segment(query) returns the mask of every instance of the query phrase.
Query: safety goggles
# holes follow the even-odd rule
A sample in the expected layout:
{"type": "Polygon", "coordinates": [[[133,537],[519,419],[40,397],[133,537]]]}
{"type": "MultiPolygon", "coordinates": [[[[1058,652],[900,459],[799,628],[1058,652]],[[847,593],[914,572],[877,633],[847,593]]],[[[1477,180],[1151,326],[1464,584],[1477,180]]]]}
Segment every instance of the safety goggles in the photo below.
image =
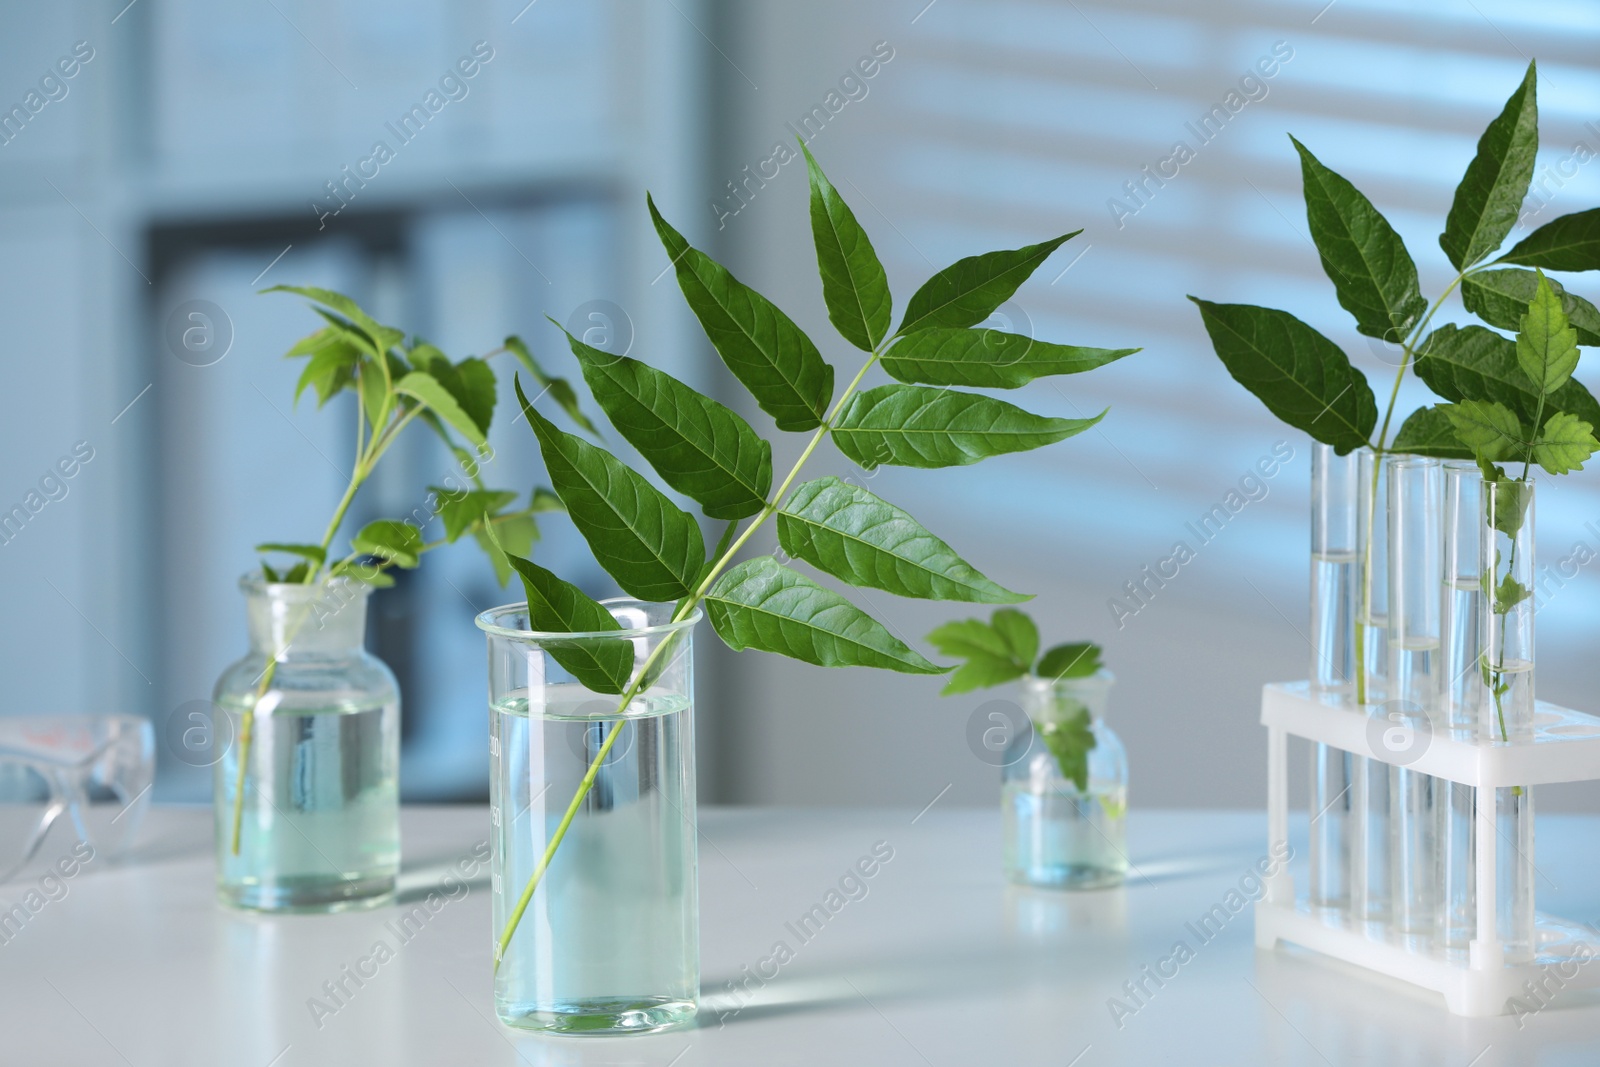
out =
{"type": "Polygon", "coordinates": [[[55,824],[64,823],[100,855],[112,857],[127,849],[148,806],[155,765],[154,732],[148,720],[136,716],[111,714],[0,717],[0,883],[13,876],[32,859],[55,824]]]}

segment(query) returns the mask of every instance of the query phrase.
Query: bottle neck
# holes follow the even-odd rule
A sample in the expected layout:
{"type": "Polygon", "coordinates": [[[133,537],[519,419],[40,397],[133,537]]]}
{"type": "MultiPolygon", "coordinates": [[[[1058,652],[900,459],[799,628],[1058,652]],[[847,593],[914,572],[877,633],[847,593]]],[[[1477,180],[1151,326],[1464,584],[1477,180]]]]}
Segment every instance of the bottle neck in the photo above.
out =
{"type": "Polygon", "coordinates": [[[1074,717],[1086,709],[1095,724],[1100,724],[1105,716],[1109,691],[1115,680],[1110,671],[1102,669],[1092,676],[1081,678],[1049,680],[1030,675],[1023,678],[1021,684],[1021,695],[1024,711],[1037,722],[1053,721],[1074,717]]]}
{"type": "Polygon", "coordinates": [[[369,587],[343,578],[313,585],[267,583],[255,578],[247,578],[240,584],[246,595],[249,638],[252,651],[282,661],[350,657],[363,652],[369,587]]]}

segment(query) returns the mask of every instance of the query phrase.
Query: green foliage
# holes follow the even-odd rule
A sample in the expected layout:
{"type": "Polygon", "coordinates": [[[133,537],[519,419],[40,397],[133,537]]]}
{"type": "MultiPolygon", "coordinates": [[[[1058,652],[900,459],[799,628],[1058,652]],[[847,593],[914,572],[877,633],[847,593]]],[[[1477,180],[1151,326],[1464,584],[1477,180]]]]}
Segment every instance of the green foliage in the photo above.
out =
{"type": "MultiPolygon", "coordinates": [[[[1001,684],[1029,675],[1054,682],[1092,677],[1103,668],[1101,647],[1088,641],[1058,644],[1038,657],[1039,635],[1034,621],[1022,611],[1007,608],[996,610],[988,621],[974,618],[949,622],[932,631],[927,638],[944,656],[964,660],[941,692],[947,696],[1001,684]]],[[[1051,693],[1047,713],[1033,723],[1035,731],[1057,762],[1064,777],[1072,780],[1080,791],[1087,791],[1088,753],[1095,745],[1091,717],[1085,705],[1058,689],[1051,693]]]]}
{"type": "Polygon", "coordinates": [[[1393,440],[1393,449],[1398,452],[1444,459],[1473,459],[1473,454],[1457,435],[1449,417],[1448,405],[1437,405],[1418,409],[1408,416],[1393,440]]]}
{"type": "MultiPolygon", "coordinates": [[[[496,558],[484,536],[483,523],[493,522],[503,543],[525,556],[539,536],[534,514],[561,504],[548,490],[535,490],[527,506],[515,508],[516,492],[485,488],[478,473],[489,454],[487,440],[499,392],[490,357],[469,357],[453,362],[434,345],[416,338],[407,347],[403,331],[376,322],[351,298],[329,290],[279,285],[264,292],[291,292],[308,298],[325,325],[293,344],[286,356],[308,359],[295,389],[296,401],[308,387],[316,391],[319,408],[345,390],[357,393],[357,455],[349,486],[319,544],[267,543],[257,547],[263,553],[283,552],[302,556],[303,562],[284,572],[263,561],[263,574],[271,580],[313,582],[326,575],[346,575],[379,587],[394,584],[386,568],[417,566],[424,551],[471,533],[490,555],[502,586],[514,572],[502,558],[496,558]],[[443,523],[444,537],[429,543],[421,535],[427,521],[414,515],[408,524],[386,519],[369,525],[353,537],[350,554],[338,558],[330,551],[352,500],[404,428],[415,420],[429,428],[455,456],[472,485],[451,490],[432,486],[428,503],[443,523]]],[[[569,384],[544,374],[518,339],[510,338],[502,351],[514,351],[549,389],[565,385],[570,414],[582,425],[593,427],[578,409],[569,384]]]]}
{"type": "Polygon", "coordinates": [[[772,482],[771,444],[761,439],[741,416],[669,375],[642,362],[596,350],[568,334],[569,342],[595,399],[620,434],[634,446],[669,486],[697,501],[710,519],[741,519],[757,513],[763,507],[772,482]]]}
{"type": "Polygon", "coordinates": [[[1215,351],[1233,377],[1263,402],[1279,419],[1344,454],[1367,443],[1378,419],[1375,398],[1364,376],[1354,369],[1345,354],[1322,334],[1287,312],[1249,305],[1218,304],[1189,297],[1198,306],[1215,351]]]}
{"type": "Polygon", "coordinates": [[[644,478],[603,449],[558,429],[528,402],[519,380],[513,383],[525,416],[536,435],[552,484],[578,531],[582,534],[599,562],[627,594],[645,601],[666,602],[688,597],[700,575],[705,548],[698,524],[644,478]]]}
{"type": "Polygon", "coordinates": [[[662,218],[650,198],[647,205],[685,297],[720,357],[782,431],[805,431],[820,426],[832,395],[834,373],[812,342],[792,320],[767,299],[737,280],[729,271],[692,246],[662,218]]]}
{"type": "Polygon", "coordinates": [[[1439,242],[1450,263],[1463,272],[1496,250],[1514,225],[1531,180],[1538,143],[1535,63],[1530,63],[1521,84],[1508,100],[1501,114],[1491,122],[1478,142],[1477,151],[1458,186],[1439,242]]]}
{"type": "Polygon", "coordinates": [[[904,336],[915,331],[938,327],[965,328],[981,323],[997,310],[1059,246],[1082,231],[1078,230],[1038,244],[965,258],[935,274],[911,297],[897,335],[904,336]]]}
{"type": "Polygon", "coordinates": [[[785,551],[852,585],[878,588],[903,597],[990,603],[1016,603],[1030,598],[1001,588],[960,558],[947,544],[923,528],[912,516],[860,487],[830,476],[800,484],[775,517],[779,541],[785,551]]]}
{"type": "Polygon", "coordinates": [[[931,328],[902,337],[882,358],[883,369],[901,382],[930,385],[1012,389],[1020,387],[1042,376],[1082,373],[1134,353],[1140,349],[1100,349],[1053,344],[998,330],[931,328]]]}
{"type": "Polygon", "coordinates": [[[1290,137],[1301,158],[1308,222],[1311,234],[1340,303],[1356,320],[1358,332],[1397,344],[1408,335],[1413,325],[1427,311],[1427,303],[1420,293],[1416,266],[1398,234],[1367,198],[1343,177],[1323,166],[1303,144],[1290,137]]]}
{"type": "Polygon", "coordinates": [[[1033,449],[1076,435],[1096,424],[1105,412],[1090,419],[1064,419],[1036,415],[1001,400],[978,394],[908,385],[883,385],[853,395],[835,425],[833,437],[841,452],[868,470],[880,464],[932,468],[971,464],[996,455],[1033,449]]]}
{"type": "MultiPolygon", "coordinates": [[[[1414,367],[1417,375],[1439,396],[1454,403],[1466,400],[1496,401],[1511,409],[1524,422],[1531,423],[1537,418],[1541,392],[1521,366],[1515,341],[1477,325],[1462,327],[1446,325],[1433,332],[1423,343],[1414,367]]],[[[1594,424],[1600,424],[1600,404],[1579,381],[1571,379],[1544,397],[1546,410],[1565,411],[1594,424]]]]}
{"type": "Polygon", "coordinates": [[[1066,714],[1055,716],[1035,725],[1035,729],[1058,764],[1063,777],[1073,782],[1079,792],[1088,792],[1088,754],[1097,745],[1092,729],[1092,720],[1088,707],[1064,697],[1058,702],[1065,706],[1066,714]]]}
{"type": "Polygon", "coordinates": [[[578,425],[592,436],[599,438],[599,431],[580,406],[574,389],[566,379],[548,374],[534,357],[526,344],[518,337],[514,335],[505,338],[504,347],[513,354],[543,390],[547,391],[567,415],[578,425]]]}
{"type": "Polygon", "coordinates": [[[933,664],[890,633],[888,629],[840,595],[821,586],[767,555],[743,561],[725,573],[705,596],[706,611],[716,633],[735,652],[748,648],[780,654],[824,667],[864,666],[916,674],[937,674],[949,669],[933,664]]]}
{"type": "Polygon", "coordinates": [[[1518,364],[1542,397],[1560,388],[1569,380],[1578,362],[1579,356],[1575,330],[1570,327],[1560,301],[1541,272],[1534,296],[1521,323],[1516,345],[1518,364]]]}
{"type": "Polygon", "coordinates": [[[824,174],[802,139],[801,146],[807,165],[810,190],[810,215],[824,298],[831,322],[843,338],[863,351],[872,352],[887,333],[892,318],[892,301],[886,274],[864,229],[824,174]]]}
{"type": "MultiPolygon", "coordinates": [[[[1541,277],[1539,272],[1515,268],[1479,270],[1465,276],[1461,284],[1462,301],[1466,308],[1491,326],[1514,331],[1519,329],[1541,277]]],[[[1548,284],[1560,298],[1569,322],[1577,332],[1578,343],[1587,346],[1600,345],[1600,310],[1588,301],[1565,290],[1559,282],[1547,278],[1548,284]]]]}
{"type": "Polygon", "coordinates": [[[1536,230],[1500,259],[1505,262],[1554,270],[1581,271],[1600,269],[1600,207],[1556,218],[1536,230]]]}

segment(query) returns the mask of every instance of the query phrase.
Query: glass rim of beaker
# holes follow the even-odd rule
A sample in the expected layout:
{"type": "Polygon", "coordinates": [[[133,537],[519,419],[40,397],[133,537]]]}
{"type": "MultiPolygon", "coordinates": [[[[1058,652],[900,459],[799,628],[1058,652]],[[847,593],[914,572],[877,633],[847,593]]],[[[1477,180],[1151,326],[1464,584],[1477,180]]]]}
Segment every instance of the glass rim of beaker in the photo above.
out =
{"type": "Polygon", "coordinates": [[[343,574],[321,578],[316,582],[309,585],[301,582],[269,582],[258,570],[244,573],[238,580],[238,588],[247,595],[268,594],[288,599],[306,601],[319,599],[334,588],[347,589],[360,596],[369,596],[374,587],[353,577],[343,574]],[[293,590],[303,590],[301,594],[293,594],[293,590]]]}
{"type": "MultiPolygon", "coordinates": [[[[694,627],[703,617],[703,611],[697,607],[687,618],[642,627],[611,630],[579,632],[540,631],[501,626],[497,620],[508,615],[527,614],[528,606],[526,601],[501,605],[486,610],[475,616],[475,624],[488,635],[526,642],[565,642],[588,639],[620,639],[627,640],[673,633],[694,627]]],[[[609,608],[613,605],[646,607],[667,606],[667,602],[652,602],[624,596],[600,599],[601,606],[609,608]]]]}

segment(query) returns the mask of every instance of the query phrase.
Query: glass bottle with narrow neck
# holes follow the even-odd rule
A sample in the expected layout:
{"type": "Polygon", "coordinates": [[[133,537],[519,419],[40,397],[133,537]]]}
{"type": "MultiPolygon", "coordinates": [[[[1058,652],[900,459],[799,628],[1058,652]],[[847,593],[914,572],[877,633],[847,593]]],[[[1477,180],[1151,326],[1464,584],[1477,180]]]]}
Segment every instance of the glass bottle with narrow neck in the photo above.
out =
{"type": "Polygon", "coordinates": [[[331,911],[379,905],[392,897],[399,864],[399,695],[392,672],[363,648],[369,587],[344,578],[313,585],[275,583],[248,576],[240,582],[246,598],[250,651],[219,678],[213,700],[233,739],[213,768],[219,897],[231,906],[268,911],[331,911]]]}

